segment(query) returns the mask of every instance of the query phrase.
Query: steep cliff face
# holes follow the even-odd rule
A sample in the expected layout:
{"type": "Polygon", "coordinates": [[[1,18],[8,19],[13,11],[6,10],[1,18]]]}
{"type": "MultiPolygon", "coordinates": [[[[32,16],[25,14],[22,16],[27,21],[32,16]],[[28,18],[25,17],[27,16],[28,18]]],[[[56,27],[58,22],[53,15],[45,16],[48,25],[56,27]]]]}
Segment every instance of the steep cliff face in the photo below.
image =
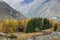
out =
{"type": "Polygon", "coordinates": [[[26,18],[23,16],[25,15],[23,15],[19,12],[10,7],[8,4],[3,1],[0,1],[0,20],[5,19],[18,19],[18,20],[26,18]]]}

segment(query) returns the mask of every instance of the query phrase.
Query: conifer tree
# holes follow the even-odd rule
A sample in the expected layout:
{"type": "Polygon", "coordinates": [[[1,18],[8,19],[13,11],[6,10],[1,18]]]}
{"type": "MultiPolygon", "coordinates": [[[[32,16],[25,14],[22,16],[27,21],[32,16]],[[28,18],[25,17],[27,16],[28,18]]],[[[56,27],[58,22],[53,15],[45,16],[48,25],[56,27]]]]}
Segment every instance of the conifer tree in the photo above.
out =
{"type": "Polygon", "coordinates": [[[33,24],[32,26],[33,19],[31,19],[28,23],[26,29],[26,33],[30,33],[34,32],[33,29],[33,24]]]}
{"type": "Polygon", "coordinates": [[[57,24],[55,24],[54,29],[54,31],[57,31],[57,24]]]}
{"type": "Polygon", "coordinates": [[[26,33],[36,32],[35,28],[36,29],[37,27],[39,32],[40,31],[42,30],[42,18],[33,18],[35,19],[31,19],[28,23],[26,30],[26,33]]]}

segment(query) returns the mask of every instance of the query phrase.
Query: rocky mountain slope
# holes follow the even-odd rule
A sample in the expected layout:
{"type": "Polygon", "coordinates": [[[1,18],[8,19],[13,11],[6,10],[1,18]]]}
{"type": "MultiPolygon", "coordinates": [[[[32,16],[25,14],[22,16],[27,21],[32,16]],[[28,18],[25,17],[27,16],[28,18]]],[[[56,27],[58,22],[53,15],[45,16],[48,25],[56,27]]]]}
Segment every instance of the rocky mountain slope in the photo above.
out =
{"type": "Polygon", "coordinates": [[[19,12],[10,7],[8,4],[3,1],[0,1],[0,20],[7,19],[24,19],[25,18],[24,15],[23,15],[19,12]]]}
{"type": "Polygon", "coordinates": [[[22,0],[18,0],[18,1],[17,0],[15,1],[15,0],[12,1],[8,1],[8,0],[5,1],[11,6],[13,7],[25,15],[25,16],[29,18],[32,18],[32,17],[43,17],[43,18],[46,18],[47,17],[47,18],[58,17],[60,16],[60,0],[35,0],[31,2],[28,1],[28,3],[26,2],[27,0],[24,0],[22,1],[22,0]],[[22,4],[22,2],[24,3],[22,4]],[[23,4],[25,4],[23,5],[23,4]],[[13,4],[13,5],[12,4],[13,4]],[[21,7],[21,8],[20,7],[21,7]]]}
{"type": "Polygon", "coordinates": [[[45,17],[49,18],[56,17],[60,17],[60,0],[46,0],[46,1],[40,4],[39,2],[38,6],[36,3],[37,7],[35,9],[31,9],[30,8],[29,13],[26,14],[27,18],[28,16],[33,17],[40,17],[47,18],[45,17]]]}

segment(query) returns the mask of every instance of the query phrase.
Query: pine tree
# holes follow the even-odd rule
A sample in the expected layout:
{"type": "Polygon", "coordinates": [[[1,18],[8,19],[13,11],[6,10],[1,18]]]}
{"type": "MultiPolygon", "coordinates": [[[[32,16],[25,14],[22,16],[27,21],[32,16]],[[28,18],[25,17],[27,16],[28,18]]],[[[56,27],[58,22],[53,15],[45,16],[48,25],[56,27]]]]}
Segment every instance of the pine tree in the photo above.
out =
{"type": "Polygon", "coordinates": [[[50,28],[50,24],[49,19],[45,18],[43,24],[43,29],[42,27],[43,30],[48,29],[50,28]]]}
{"type": "Polygon", "coordinates": [[[26,33],[30,33],[34,32],[33,29],[33,24],[32,26],[33,22],[32,24],[33,20],[32,18],[28,23],[27,25],[26,32],[26,33]]]}
{"type": "Polygon", "coordinates": [[[26,30],[26,33],[36,32],[37,31],[41,31],[42,29],[42,18],[33,18],[35,19],[31,19],[28,23],[26,30]],[[38,28],[38,30],[34,30],[37,28],[38,28]]]}
{"type": "Polygon", "coordinates": [[[45,30],[47,26],[47,19],[46,18],[42,20],[44,21],[43,24],[43,28],[41,29],[45,30]]]}
{"type": "Polygon", "coordinates": [[[38,25],[40,32],[42,29],[43,23],[42,20],[43,22],[42,18],[38,18],[38,25]]]}
{"type": "Polygon", "coordinates": [[[54,31],[57,31],[57,24],[55,24],[54,31]]]}
{"type": "Polygon", "coordinates": [[[49,19],[47,19],[47,29],[51,28],[50,27],[49,19]]]}

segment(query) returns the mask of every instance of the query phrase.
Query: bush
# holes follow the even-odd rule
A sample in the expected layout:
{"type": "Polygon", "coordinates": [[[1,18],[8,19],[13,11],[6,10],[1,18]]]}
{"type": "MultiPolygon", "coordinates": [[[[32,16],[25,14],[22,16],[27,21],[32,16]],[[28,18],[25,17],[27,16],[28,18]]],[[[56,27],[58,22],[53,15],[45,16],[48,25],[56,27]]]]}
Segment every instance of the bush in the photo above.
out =
{"type": "Polygon", "coordinates": [[[17,38],[17,36],[12,34],[9,34],[11,35],[7,37],[11,39],[17,38]]]}

